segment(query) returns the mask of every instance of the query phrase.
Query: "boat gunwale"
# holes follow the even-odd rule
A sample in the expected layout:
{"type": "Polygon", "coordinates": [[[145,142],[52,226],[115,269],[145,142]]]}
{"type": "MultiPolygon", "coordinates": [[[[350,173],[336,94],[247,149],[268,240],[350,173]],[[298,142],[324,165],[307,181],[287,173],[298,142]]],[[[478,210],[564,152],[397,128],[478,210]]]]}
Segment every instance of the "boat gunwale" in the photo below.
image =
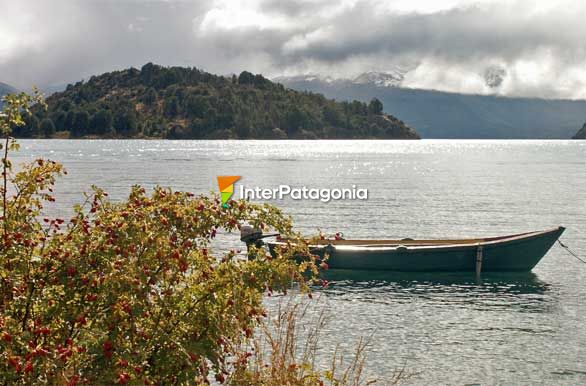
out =
{"type": "MultiPolygon", "coordinates": [[[[386,240],[323,240],[325,241],[331,241],[327,244],[316,244],[310,245],[310,248],[317,249],[323,249],[330,246],[341,251],[362,251],[366,252],[393,251],[408,252],[419,251],[459,249],[470,248],[476,248],[479,246],[487,247],[513,243],[530,240],[536,238],[557,232],[565,230],[563,226],[540,231],[527,232],[504,236],[490,237],[479,239],[431,240],[388,240],[389,244],[370,245],[366,245],[346,243],[335,243],[341,241],[356,241],[360,242],[365,241],[388,241],[386,240]],[[437,242],[426,244],[415,244],[422,241],[429,242],[437,242]]],[[[277,245],[285,245],[288,243],[281,241],[274,242],[268,244],[277,245]]]]}

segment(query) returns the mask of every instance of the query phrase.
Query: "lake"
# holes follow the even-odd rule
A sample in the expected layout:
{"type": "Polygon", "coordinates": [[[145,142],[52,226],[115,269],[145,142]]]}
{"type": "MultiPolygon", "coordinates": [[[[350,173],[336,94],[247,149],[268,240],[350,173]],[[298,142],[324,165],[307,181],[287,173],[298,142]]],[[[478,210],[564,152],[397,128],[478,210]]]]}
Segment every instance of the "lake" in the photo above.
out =
{"type": "MultiPolygon", "coordinates": [[[[22,149],[15,158],[18,162],[40,157],[61,161],[70,173],[57,184],[57,204],[49,210],[53,214],[71,213],[70,208],[93,183],[107,190],[113,199],[125,198],[132,183],[150,187],[157,184],[202,193],[217,191],[216,175],[240,175],[245,186],[274,187],[283,184],[316,188],[347,188],[354,186],[368,189],[368,200],[303,201],[289,199],[272,201],[294,217],[297,230],[310,234],[318,228],[327,233],[343,232],[347,238],[433,238],[496,235],[543,229],[561,225],[568,227],[561,239],[582,256],[586,258],[586,141],[476,141],[442,140],[400,141],[248,141],[21,140],[22,149]]],[[[362,337],[372,337],[367,368],[372,375],[383,376],[402,366],[419,374],[407,383],[416,385],[441,384],[516,384],[573,385],[586,383],[586,265],[570,257],[556,245],[530,274],[483,275],[480,281],[468,274],[415,275],[374,273],[370,275],[338,276],[332,273],[330,288],[319,291],[319,302],[331,314],[322,339],[322,351],[330,351],[337,344],[348,350],[362,337]]],[[[222,248],[237,242],[237,235],[224,235],[222,248]]]]}

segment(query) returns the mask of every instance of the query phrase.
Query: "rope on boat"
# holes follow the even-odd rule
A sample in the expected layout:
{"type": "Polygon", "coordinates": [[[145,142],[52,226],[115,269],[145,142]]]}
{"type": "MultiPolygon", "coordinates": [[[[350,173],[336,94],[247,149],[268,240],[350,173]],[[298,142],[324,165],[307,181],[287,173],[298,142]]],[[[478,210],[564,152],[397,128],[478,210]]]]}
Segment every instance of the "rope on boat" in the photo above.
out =
{"type": "Polygon", "coordinates": [[[476,265],[476,274],[478,277],[481,273],[481,271],[483,256],[483,246],[479,244],[477,246],[476,265]]]}
{"type": "Polygon", "coordinates": [[[585,264],[586,264],[586,261],[581,258],[566,245],[563,243],[558,239],[557,241],[562,248],[563,248],[571,255],[581,262],[585,264]]]}

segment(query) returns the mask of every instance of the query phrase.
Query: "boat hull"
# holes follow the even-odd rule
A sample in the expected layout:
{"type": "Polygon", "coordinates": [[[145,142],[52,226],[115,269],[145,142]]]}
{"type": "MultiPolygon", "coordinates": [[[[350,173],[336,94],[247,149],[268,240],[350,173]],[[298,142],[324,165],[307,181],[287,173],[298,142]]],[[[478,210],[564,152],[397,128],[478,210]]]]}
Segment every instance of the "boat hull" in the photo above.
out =
{"type": "MultiPolygon", "coordinates": [[[[455,245],[407,246],[381,247],[373,246],[369,247],[346,245],[327,245],[314,247],[313,252],[322,258],[327,254],[329,255],[327,262],[331,269],[364,270],[394,271],[401,272],[460,272],[464,271],[475,272],[479,271],[484,272],[526,272],[531,271],[547,252],[565,230],[562,226],[548,231],[539,232],[513,237],[474,243],[455,245]],[[477,265],[479,258],[479,247],[481,247],[480,258],[480,270],[477,265]]],[[[271,250],[279,243],[273,243],[271,250]]]]}

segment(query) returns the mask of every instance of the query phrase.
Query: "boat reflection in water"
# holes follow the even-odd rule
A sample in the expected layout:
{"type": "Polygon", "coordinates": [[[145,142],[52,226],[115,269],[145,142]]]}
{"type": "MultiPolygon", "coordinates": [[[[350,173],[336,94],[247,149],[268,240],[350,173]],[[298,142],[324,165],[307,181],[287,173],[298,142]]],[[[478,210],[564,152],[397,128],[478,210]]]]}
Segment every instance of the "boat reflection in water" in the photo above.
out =
{"type": "Polygon", "coordinates": [[[479,277],[469,273],[404,273],[398,272],[341,270],[334,269],[321,272],[323,279],[328,281],[327,287],[318,290],[329,298],[385,304],[399,304],[409,302],[423,302],[441,306],[472,308],[478,309],[513,308],[523,312],[545,312],[555,305],[555,291],[551,290],[550,285],[542,281],[533,273],[487,273],[479,277]]]}

